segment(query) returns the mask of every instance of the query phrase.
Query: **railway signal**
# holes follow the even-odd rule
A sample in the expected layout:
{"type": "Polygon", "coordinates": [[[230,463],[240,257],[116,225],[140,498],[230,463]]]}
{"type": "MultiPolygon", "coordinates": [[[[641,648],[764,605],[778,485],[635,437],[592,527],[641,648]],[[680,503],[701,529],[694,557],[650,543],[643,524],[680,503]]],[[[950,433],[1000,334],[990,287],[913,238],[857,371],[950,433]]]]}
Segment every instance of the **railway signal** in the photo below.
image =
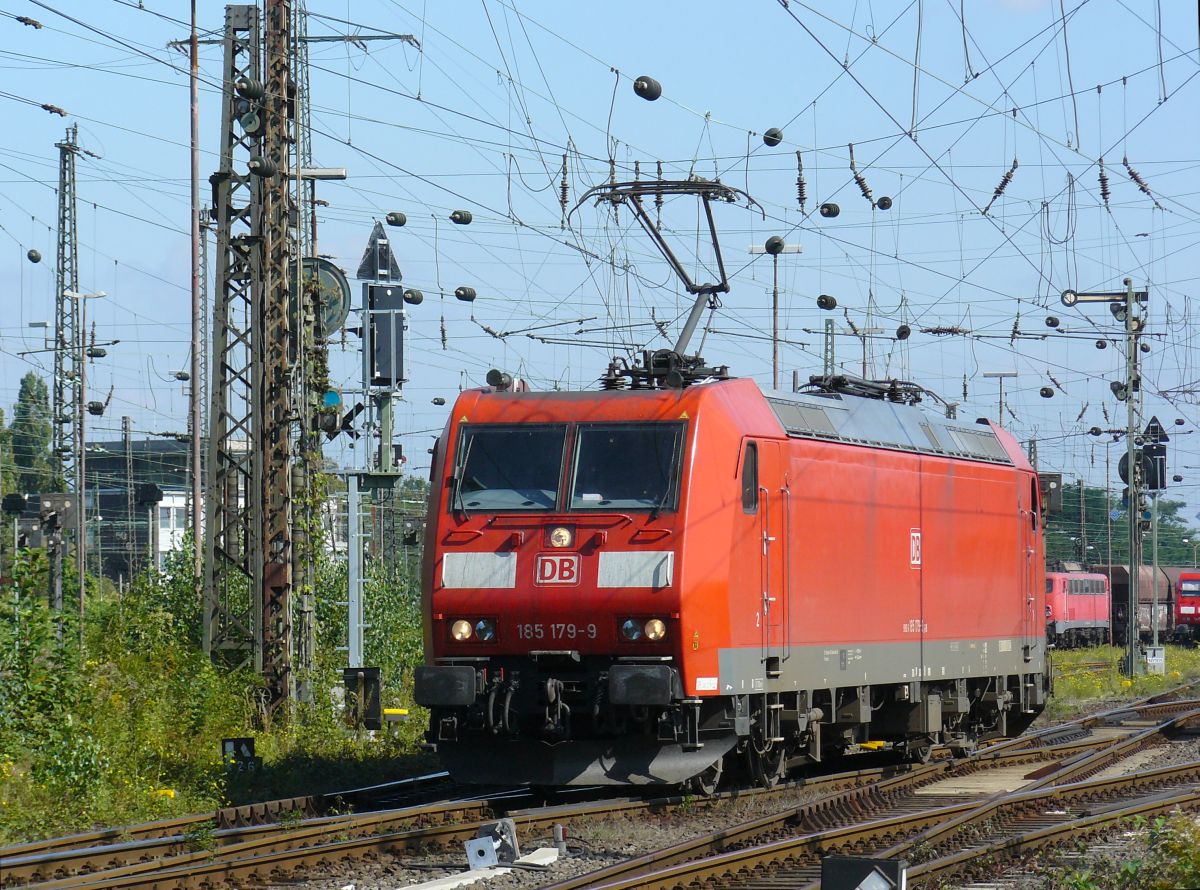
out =
{"type": "MultiPolygon", "coordinates": [[[[1127,453],[1123,459],[1129,488],[1131,509],[1140,509],[1142,490],[1147,486],[1148,476],[1143,465],[1144,451],[1137,448],[1137,426],[1141,400],[1140,372],[1138,364],[1139,340],[1145,329],[1144,311],[1149,298],[1147,290],[1135,291],[1131,278],[1124,278],[1124,291],[1080,292],[1070,289],[1062,291],[1061,302],[1068,307],[1091,303],[1108,304],[1115,319],[1124,326],[1126,337],[1126,380],[1110,382],[1110,387],[1118,400],[1125,402],[1127,413],[1126,430],[1127,453]]],[[[1142,561],[1142,523],[1131,521],[1129,531],[1129,591],[1126,620],[1127,651],[1122,669],[1127,677],[1134,677],[1139,670],[1137,623],[1137,610],[1140,569],[1142,561]]],[[[1165,479],[1165,452],[1164,448],[1161,467],[1165,479]]],[[[1153,425],[1162,430],[1155,418],[1153,425]]],[[[1157,646],[1157,628],[1153,645],[1157,646]]],[[[1162,444],[1156,438],[1152,444],[1162,444]]]]}

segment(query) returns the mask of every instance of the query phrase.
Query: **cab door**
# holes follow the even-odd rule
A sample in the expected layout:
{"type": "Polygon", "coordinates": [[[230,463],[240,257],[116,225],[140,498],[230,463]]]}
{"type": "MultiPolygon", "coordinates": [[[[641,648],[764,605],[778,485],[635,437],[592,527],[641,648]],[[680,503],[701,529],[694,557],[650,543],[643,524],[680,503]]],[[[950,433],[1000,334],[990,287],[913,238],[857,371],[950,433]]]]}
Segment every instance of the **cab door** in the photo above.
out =
{"type": "Polygon", "coordinates": [[[780,442],[760,439],[757,443],[758,458],[759,577],[761,591],[760,622],[761,656],[766,678],[779,677],[788,646],[789,602],[788,580],[790,576],[789,528],[791,493],[787,483],[786,448],[780,442]]]}
{"type": "Polygon", "coordinates": [[[1042,574],[1037,567],[1038,537],[1041,533],[1037,478],[1031,476],[1028,485],[1018,482],[1018,494],[1020,506],[1020,559],[1022,583],[1020,594],[1022,601],[1021,616],[1022,651],[1026,662],[1042,657],[1041,644],[1044,640],[1044,627],[1037,614],[1038,594],[1045,588],[1041,583],[1042,574]]]}

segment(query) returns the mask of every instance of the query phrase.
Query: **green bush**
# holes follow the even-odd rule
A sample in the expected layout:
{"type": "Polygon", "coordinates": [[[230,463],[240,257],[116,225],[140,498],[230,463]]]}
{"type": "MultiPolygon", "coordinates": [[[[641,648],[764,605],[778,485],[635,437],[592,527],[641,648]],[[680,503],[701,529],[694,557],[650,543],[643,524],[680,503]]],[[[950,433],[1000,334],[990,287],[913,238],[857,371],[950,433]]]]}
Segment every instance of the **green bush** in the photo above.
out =
{"type": "MultiPolygon", "coordinates": [[[[257,711],[261,681],[250,668],[215,667],[200,651],[200,608],[191,583],[191,541],[169,559],[166,572],[143,574],[122,592],[91,578],[81,647],[73,575],[64,578],[65,611],[58,617],[46,606],[46,561],[44,551],[24,551],[14,569],[15,586],[0,591],[0,843],[205,811],[231,804],[356,787],[431,769],[432,759],[416,753],[414,743],[424,729],[424,716],[416,711],[395,735],[355,732],[344,726],[340,688],[346,632],[346,565],[317,557],[317,667],[304,680],[313,691],[312,699],[265,726],[257,711]],[[221,738],[254,736],[264,768],[254,773],[231,772],[220,759],[221,738]]],[[[385,707],[411,707],[411,669],[420,659],[419,552],[406,550],[391,572],[373,564],[368,573],[366,661],[383,669],[385,707]]]]}
{"type": "MultiPolygon", "coordinates": [[[[1200,887],[1200,826],[1192,814],[1177,813],[1148,819],[1140,816],[1132,820],[1133,837],[1119,862],[1103,855],[1084,866],[1045,869],[1042,885],[1049,890],[1068,887],[1074,890],[1171,890],[1200,887]]],[[[1126,834],[1128,828],[1121,828],[1122,834],[1126,834]]]]}

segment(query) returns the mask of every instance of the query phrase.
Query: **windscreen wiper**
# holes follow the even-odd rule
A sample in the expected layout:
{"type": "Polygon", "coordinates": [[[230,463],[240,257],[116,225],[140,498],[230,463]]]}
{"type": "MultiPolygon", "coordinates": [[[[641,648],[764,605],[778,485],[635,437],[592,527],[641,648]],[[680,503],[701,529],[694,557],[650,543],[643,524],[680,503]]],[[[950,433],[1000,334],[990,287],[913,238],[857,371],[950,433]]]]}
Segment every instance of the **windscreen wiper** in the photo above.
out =
{"type": "Polygon", "coordinates": [[[464,453],[450,479],[453,490],[451,504],[453,512],[465,516],[469,515],[461,496],[462,481],[475,441],[474,436],[470,436],[464,453]]]}

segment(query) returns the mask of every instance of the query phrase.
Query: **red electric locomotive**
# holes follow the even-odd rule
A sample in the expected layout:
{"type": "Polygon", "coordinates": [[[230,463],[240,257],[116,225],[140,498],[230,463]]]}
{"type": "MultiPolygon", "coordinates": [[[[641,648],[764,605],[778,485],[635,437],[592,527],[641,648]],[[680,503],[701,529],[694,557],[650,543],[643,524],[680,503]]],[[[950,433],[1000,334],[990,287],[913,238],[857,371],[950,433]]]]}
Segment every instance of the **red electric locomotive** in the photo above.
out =
{"type": "Polygon", "coordinates": [[[1067,648],[1090,645],[1100,645],[1109,641],[1111,599],[1107,575],[1078,572],[1047,572],[1046,577],[1046,636],[1051,644],[1067,648]]]}
{"type": "Polygon", "coordinates": [[[1174,611],[1174,636],[1177,641],[1193,643],[1200,637],[1200,572],[1180,572],[1177,583],[1174,611]]]}
{"type": "Polygon", "coordinates": [[[691,783],[700,791],[713,788],[726,764],[741,763],[763,785],[777,782],[790,767],[844,752],[888,746],[923,759],[937,741],[968,749],[979,737],[1020,733],[1044,706],[1046,685],[1043,546],[1037,477],[1012,437],[991,423],[944,419],[895,401],[897,389],[833,380],[809,394],[764,392],[750,379],[727,379],[719,372],[596,392],[517,392],[502,385],[461,393],[434,451],[423,582],[426,664],[415,673],[415,700],[432,711],[428,738],[457,780],[541,785],[691,783]]]}

